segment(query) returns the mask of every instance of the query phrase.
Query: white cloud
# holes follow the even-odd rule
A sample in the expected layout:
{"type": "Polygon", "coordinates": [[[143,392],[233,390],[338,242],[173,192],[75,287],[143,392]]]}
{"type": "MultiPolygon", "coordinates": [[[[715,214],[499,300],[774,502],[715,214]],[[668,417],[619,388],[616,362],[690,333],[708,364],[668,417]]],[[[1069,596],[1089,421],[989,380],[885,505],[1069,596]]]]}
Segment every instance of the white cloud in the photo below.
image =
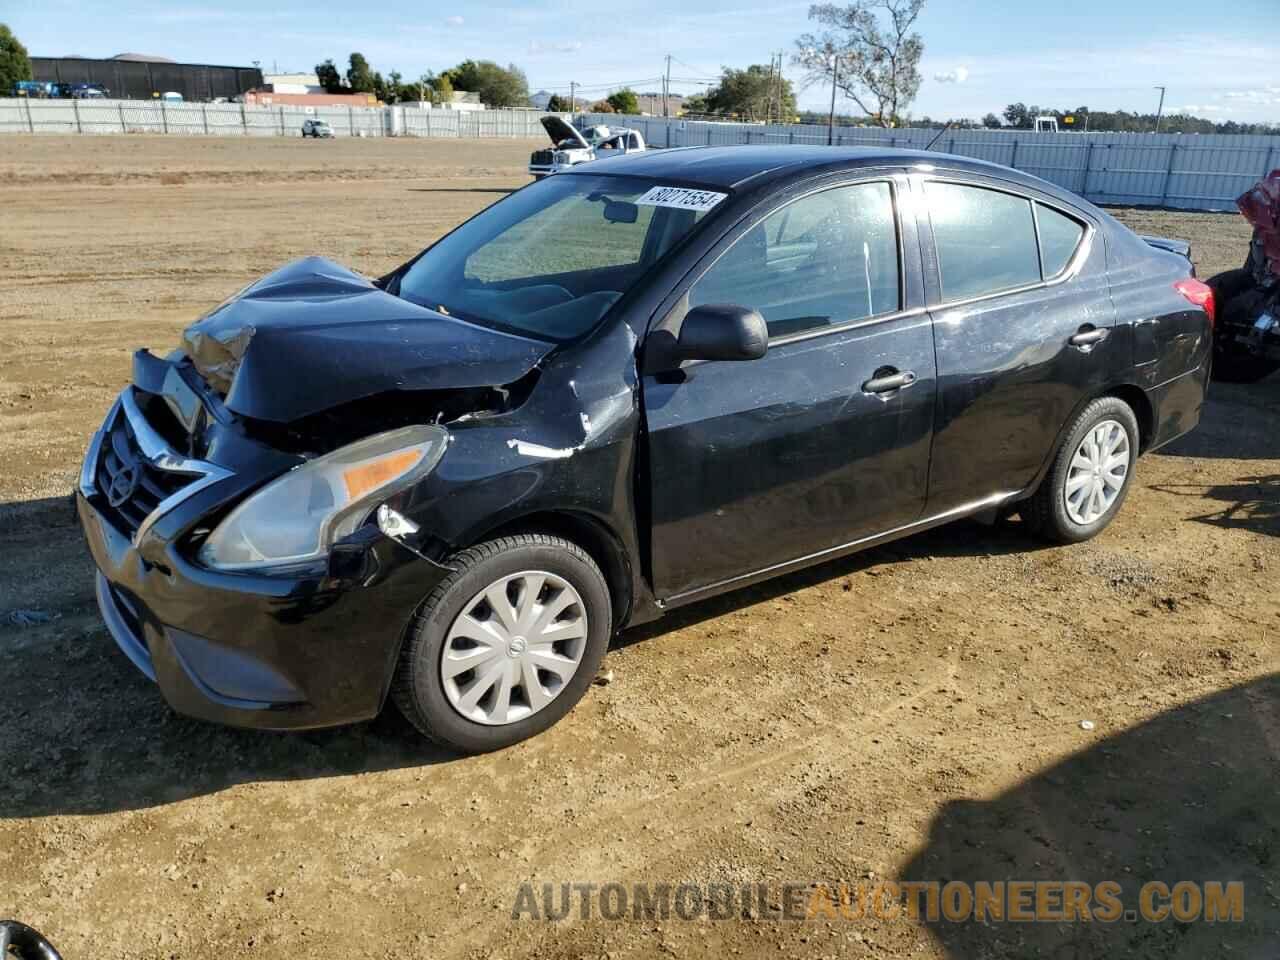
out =
{"type": "Polygon", "coordinates": [[[547,44],[535,39],[530,41],[528,45],[528,54],[533,55],[555,52],[562,53],[572,53],[581,49],[583,45],[581,41],[566,41],[553,44],[547,44]]]}
{"type": "Polygon", "coordinates": [[[461,27],[464,23],[464,18],[459,15],[454,15],[446,18],[445,21],[446,25],[453,27],[461,27]]]}
{"type": "Polygon", "coordinates": [[[962,84],[968,79],[970,71],[967,67],[960,66],[948,71],[934,74],[934,78],[937,82],[962,84]]]}
{"type": "Polygon", "coordinates": [[[1248,103],[1262,105],[1273,105],[1280,104],[1280,87],[1274,86],[1242,90],[1234,90],[1226,92],[1223,96],[1228,99],[1243,101],[1248,103]]]}

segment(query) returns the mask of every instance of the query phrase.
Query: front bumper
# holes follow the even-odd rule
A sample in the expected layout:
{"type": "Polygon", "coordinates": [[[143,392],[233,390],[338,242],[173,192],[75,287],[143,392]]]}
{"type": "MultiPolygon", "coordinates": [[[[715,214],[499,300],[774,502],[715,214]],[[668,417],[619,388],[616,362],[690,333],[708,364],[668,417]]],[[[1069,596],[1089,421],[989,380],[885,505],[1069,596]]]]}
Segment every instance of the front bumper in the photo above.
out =
{"type": "Polygon", "coordinates": [[[187,531],[202,520],[221,485],[236,486],[234,473],[170,507],[162,503],[158,516],[132,535],[120,529],[119,519],[93,484],[94,471],[88,469],[76,497],[79,518],[95,564],[97,601],[107,628],[125,655],[158,686],[171,707],[182,714],[231,725],[269,729],[302,729],[354,722],[375,716],[383,705],[403,638],[417,606],[447,571],[370,528],[334,554],[326,571],[292,577],[218,573],[195,565],[180,548],[187,531]]]}

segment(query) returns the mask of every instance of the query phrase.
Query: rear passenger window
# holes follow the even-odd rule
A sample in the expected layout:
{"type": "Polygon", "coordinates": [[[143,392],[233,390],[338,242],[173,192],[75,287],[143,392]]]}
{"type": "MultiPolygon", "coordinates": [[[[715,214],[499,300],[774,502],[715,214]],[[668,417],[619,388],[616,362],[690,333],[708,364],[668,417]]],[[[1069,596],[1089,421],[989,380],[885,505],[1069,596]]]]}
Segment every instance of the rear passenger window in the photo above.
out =
{"type": "Polygon", "coordinates": [[[925,185],[940,269],[943,299],[951,301],[984,295],[1041,281],[1041,271],[1030,199],[980,187],[933,181],[925,185]]]}
{"type": "Polygon", "coordinates": [[[833,188],[804,197],[778,208],[736,241],[689,290],[690,307],[713,303],[732,303],[758,310],[767,322],[770,337],[777,338],[896,311],[900,307],[898,245],[891,187],[886,181],[833,188]]]}
{"type": "Polygon", "coordinates": [[[1036,203],[1036,213],[1038,225],[1044,278],[1049,279],[1056,276],[1066,269],[1084,234],[1084,226],[1076,220],[1040,203],[1036,203]]]}

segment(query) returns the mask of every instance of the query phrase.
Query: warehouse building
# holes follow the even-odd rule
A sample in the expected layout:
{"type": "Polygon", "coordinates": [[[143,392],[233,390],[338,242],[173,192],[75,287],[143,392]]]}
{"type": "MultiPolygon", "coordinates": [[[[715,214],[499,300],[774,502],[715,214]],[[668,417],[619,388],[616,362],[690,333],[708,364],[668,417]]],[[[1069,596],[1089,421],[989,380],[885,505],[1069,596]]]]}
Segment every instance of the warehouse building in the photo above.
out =
{"type": "Polygon", "coordinates": [[[108,59],[97,59],[78,57],[31,57],[34,81],[68,84],[95,84],[105,88],[109,97],[125,99],[150,99],[165,93],[176,92],[189,101],[211,101],[217,99],[232,99],[263,85],[263,76],[259,68],[215,65],[178,63],[166,58],[133,53],[124,53],[108,59]]]}

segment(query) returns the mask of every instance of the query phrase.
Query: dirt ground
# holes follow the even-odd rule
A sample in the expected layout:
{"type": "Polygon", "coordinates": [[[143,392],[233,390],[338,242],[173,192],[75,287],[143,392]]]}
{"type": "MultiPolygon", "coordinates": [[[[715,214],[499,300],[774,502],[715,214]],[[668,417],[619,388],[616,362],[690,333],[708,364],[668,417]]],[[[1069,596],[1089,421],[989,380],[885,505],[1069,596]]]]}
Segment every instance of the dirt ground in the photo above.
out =
{"type": "MultiPolygon", "coordinates": [[[[135,346],[168,351],[191,318],[273,266],[315,252],[375,275],[520,183],[531,142],[137,138],[7,138],[0,141],[0,682],[0,912],[44,929],[67,957],[518,957],[765,956],[996,957],[1201,956],[1272,957],[1280,938],[1280,598],[1280,381],[1213,388],[1204,423],[1192,436],[1141,462],[1132,496],[1111,530],[1085,546],[1044,549],[1017,524],[953,526],[678,612],[619,639],[605,661],[614,676],[549,733],[497,755],[457,760],[420,744],[394,715],[345,730],[290,736],[227,730],[176,717],[112,644],[93,609],[89,561],[66,501],[85,445],[127,375],[135,346]],[[947,925],[896,919],[782,921],[752,908],[726,920],[512,919],[520,883],[769,883],[774,907],[782,885],[866,880],[1118,879],[1131,899],[1143,880],[1244,880],[1247,910],[1243,924],[947,925]],[[53,619],[22,627],[14,610],[40,611],[53,619]]],[[[1202,276],[1239,264],[1249,234],[1238,216],[1117,210],[1140,231],[1192,240],[1202,276]]]]}

